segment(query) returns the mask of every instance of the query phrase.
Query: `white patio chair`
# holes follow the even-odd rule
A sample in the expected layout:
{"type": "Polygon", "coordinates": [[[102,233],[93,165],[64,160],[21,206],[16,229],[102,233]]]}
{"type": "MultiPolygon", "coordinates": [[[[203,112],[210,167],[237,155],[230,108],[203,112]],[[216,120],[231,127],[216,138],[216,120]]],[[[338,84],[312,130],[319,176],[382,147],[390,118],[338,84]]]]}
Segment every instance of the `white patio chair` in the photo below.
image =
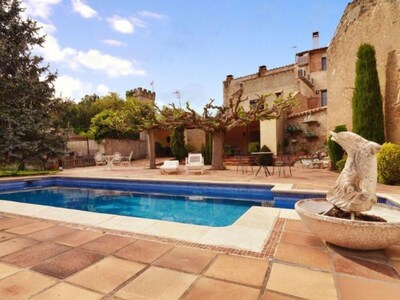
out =
{"type": "Polygon", "coordinates": [[[120,152],[115,152],[113,155],[113,157],[111,163],[113,165],[119,165],[121,164],[122,156],[120,152]]]}
{"type": "Polygon", "coordinates": [[[94,155],[94,159],[96,164],[96,166],[101,165],[106,165],[107,163],[104,159],[100,152],[96,152],[94,155]]]}
{"type": "Polygon", "coordinates": [[[201,174],[204,174],[204,159],[202,156],[202,154],[193,153],[189,153],[187,158],[185,160],[185,168],[187,173],[192,172],[201,172],[201,174]]]}
{"type": "Polygon", "coordinates": [[[121,166],[126,165],[129,167],[130,165],[131,167],[131,162],[133,154],[133,151],[131,151],[129,156],[122,156],[120,164],[121,166]]]}
{"type": "Polygon", "coordinates": [[[168,161],[164,161],[162,166],[160,166],[161,174],[170,173],[174,173],[175,171],[178,175],[179,171],[179,161],[177,160],[170,160],[168,161]]]}

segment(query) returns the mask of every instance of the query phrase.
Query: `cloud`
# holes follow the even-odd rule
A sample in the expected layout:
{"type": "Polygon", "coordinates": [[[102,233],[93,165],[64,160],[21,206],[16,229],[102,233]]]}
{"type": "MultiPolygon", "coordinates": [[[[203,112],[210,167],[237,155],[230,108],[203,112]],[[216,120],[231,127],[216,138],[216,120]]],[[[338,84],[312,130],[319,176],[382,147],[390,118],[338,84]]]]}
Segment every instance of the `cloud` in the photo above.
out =
{"type": "Polygon", "coordinates": [[[97,84],[96,90],[99,95],[100,96],[107,95],[110,91],[110,90],[106,85],[100,84],[98,86],[97,84]]]}
{"type": "Polygon", "coordinates": [[[47,19],[51,13],[52,9],[52,6],[59,4],[62,0],[23,0],[22,5],[22,7],[26,8],[25,15],[32,17],[39,17],[45,19],[47,19]]]}
{"type": "Polygon", "coordinates": [[[146,27],[146,23],[144,22],[140,19],[135,17],[125,18],[117,15],[113,15],[113,16],[108,18],[107,20],[113,29],[119,32],[126,34],[132,33],[134,32],[136,27],[146,27]]]}
{"type": "Polygon", "coordinates": [[[39,35],[52,34],[56,32],[57,29],[56,28],[53,24],[48,23],[48,24],[38,21],[37,20],[37,24],[40,29],[39,35]]]}
{"type": "Polygon", "coordinates": [[[144,17],[156,19],[161,19],[165,17],[165,16],[154,12],[146,11],[141,11],[137,13],[139,14],[138,15],[142,17],[144,17]]]}
{"type": "Polygon", "coordinates": [[[134,26],[143,28],[146,27],[146,23],[140,19],[135,17],[130,17],[130,20],[131,22],[134,26]]]}
{"type": "Polygon", "coordinates": [[[68,75],[62,75],[58,76],[55,82],[55,88],[56,92],[55,94],[57,97],[60,96],[64,98],[69,98],[77,100],[80,100],[83,95],[89,94],[93,94],[93,88],[91,84],[80,81],[78,78],[74,78],[68,75]]]}
{"type": "Polygon", "coordinates": [[[111,55],[103,53],[95,49],[91,49],[87,51],[82,51],[69,47],[63,48],[60,46],[56,37],[51,34],[51,32],[55,32],[56,28],[54,26],[47,24],[41,24],[42,28],[39,34],[47,34],[44,45],[35,49],[38,53],[44,57],[45,61],[62,63],[71,69],[77,70],[83,67],[92,70],[102,71],[111,77],[116,77],[134,75],[140,76],[147,75],[145,71],[137,66],[137,61],[124,59],[111,55]]]}
{"type": "Polygon", "coordinates": [[[97,16],[97,11],[95,10],[84,2],[83,0],[72,0],[71,3],[72,1],[73,10],[78,13],[84,18],[92,18],[96,16],[97,16]]]}
{"type": "Polygon", "coordinates": [[[133,75],[146,75],[145,71],[135,67],[136,62],[119,58],[111,55],[105,54],[97,50],[91,49],[88,52],[79,51],[75,57],[75,61],[80,65],[93,70],[97,70],[106,72],[110,77],[115,77],[133,75]]]}
{"type": "Polygon", "coordinates": [[[100,96],[107,95],[110,91],[109,87],[103,84],[100,84],[95,87],[90,83],[82,81],[78,78],[67,75],[62,75],[57,77],[54,85],[56,90],[55,95],[57,97],[59,96],[65,98],[70,98],[76,100],[74,101],[79,101],[84,95],[88,95],[96,93],[100,96]]]}
{"type": "Polygon", "coordinates": [[[110,46],[117,47],[126,46],[126,43],[121,42],[121,41],[110,39],[105,39],[100,41],[105,44],[110,46]]]}
{"type": "Polygon", "coordinates": [[[125,34],[134,32],[134,25],[129,19],[123,18],[115,15],[111,17],[107,19],[107,20],[113,29],[117,31],[125,34]]]}

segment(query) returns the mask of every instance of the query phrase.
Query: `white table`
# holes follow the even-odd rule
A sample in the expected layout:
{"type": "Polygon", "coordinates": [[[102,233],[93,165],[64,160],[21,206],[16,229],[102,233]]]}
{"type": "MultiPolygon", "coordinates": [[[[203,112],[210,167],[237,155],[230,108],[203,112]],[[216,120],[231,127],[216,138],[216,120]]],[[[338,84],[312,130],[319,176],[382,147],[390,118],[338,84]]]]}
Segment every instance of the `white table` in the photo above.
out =
{"type": "Polygon", "coordinates": [[[112,170],[114,166],[113,163],[114,155],[102,155],[102,157],[106,163],[105,169],[107,170],[108,167],[112,170]]]}

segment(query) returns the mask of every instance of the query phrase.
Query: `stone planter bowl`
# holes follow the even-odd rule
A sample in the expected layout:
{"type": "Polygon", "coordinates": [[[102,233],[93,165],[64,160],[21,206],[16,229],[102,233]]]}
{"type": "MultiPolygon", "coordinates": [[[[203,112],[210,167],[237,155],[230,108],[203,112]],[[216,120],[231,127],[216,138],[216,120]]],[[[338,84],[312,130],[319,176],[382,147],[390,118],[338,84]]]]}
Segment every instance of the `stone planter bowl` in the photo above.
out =
{"type": "Polygon", "coordinates": [[[389,222],[372,222],[343,219],[320,215],[320,213],[329,210],[333,205],[325,199],[307,199],[299,201],[295,204],[295,208],[301,219],[310,231],[316,234],[323,240],[338,246],[352,249],[365,250],[371,250],[382,249],[396,244],[400,244],[400,209],[386,205],[380,204],[375,205],[367,214],[379,216],[387,220],[389,222]]]}

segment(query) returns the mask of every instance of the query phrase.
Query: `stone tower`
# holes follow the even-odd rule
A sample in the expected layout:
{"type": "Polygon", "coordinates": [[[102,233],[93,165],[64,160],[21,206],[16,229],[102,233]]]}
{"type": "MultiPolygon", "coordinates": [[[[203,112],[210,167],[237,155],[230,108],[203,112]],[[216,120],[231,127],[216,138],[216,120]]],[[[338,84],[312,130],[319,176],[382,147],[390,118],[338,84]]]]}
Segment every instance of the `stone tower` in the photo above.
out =
{"type": "Polygon", "coordinates": [[[156,93],[149,90],[139,87],[132,90],[128,90],[126,93],[126,97],[133,97],[138,100],[145,103],[154,104],[156,96],[156,93]]]}

